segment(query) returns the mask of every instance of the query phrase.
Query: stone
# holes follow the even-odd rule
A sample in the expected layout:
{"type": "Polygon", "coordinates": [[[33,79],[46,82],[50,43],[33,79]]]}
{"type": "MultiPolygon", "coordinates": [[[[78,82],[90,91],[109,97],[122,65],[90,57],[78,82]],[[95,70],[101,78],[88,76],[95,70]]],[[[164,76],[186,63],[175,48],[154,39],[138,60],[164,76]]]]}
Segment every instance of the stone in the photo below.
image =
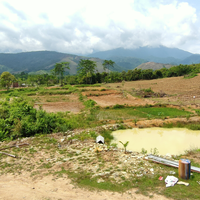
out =
{"type": "Polygon", "coordinates": [[[171,158],[172,157],[171,154],[168,153],[164,156],[171,158]]]}
{"type": "Polygon", "coordinates": [[[62,142],[66,139],[62,138],[64,139],[60,139],[60,142],[62,142]]]}
{"type": "Polygon", "coordinates": [[[144,175],[142,174],[137,174],[136,176],[138,177],[142,177],[144,175]]]}

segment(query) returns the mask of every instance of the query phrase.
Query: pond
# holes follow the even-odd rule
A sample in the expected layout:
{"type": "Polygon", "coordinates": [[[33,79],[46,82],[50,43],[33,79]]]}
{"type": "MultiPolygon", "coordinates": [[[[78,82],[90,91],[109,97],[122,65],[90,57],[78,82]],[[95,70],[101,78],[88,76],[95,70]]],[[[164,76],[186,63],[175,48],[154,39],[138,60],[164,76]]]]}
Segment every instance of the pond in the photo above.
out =
{"type": "Polygon", "coordinates": [[[200,131],[197,131],[189,130],[185,128],[147,128],[141,129],[136,128],[132,129],[114,131],[113,134],[114,138],[113,143],[117,143],[118,147],[123,148],[123,146],[119,141],[125,143],[129,140],[129,143],[127,147],[127,150],[142,152],[142,149],[147,150],[147,153],[152,153],[155,151],[157,151],[159,155],[167,155],[165,154],[177,155],[184,154],[186,150],[191,150],[196,148],[200,148],[200,131]]]}

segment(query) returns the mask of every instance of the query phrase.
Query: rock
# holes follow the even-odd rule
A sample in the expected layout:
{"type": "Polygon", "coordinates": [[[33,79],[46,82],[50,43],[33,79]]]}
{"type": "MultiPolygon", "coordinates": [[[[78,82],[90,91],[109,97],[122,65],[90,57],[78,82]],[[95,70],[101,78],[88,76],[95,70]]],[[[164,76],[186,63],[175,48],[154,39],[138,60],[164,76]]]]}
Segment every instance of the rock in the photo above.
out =
{"type": "Polygon", "coordinates": [[[103,183],[105,181],[101,178],[97,180],[97,183],[103,183]]]}
{"type": "Polygon", "coordinates": [[[152,168],[149,170],[152,172],[154,172],[154,169],[152,168]]]}
{"type": "Polygon", "coordinates": [[[142,174],[137,174],[136,176],[138,177],[142,177],[144,175],[142,174]]]}
{"type": "Polygon", "coordinates": [[[171,154],[168,153],[164,156],[171,158],[172,157],[171,154]]]}
{"type": "Polygon", "coordinates": [[[145,156],[138,156],[137,159],[140,159],[144,157],[145,156]]]}
{"type": "Polygon", "coordinates": [[[66,139],[62,138],[64,139],[60,139],[60,142],[62,142],[66,139]]]}

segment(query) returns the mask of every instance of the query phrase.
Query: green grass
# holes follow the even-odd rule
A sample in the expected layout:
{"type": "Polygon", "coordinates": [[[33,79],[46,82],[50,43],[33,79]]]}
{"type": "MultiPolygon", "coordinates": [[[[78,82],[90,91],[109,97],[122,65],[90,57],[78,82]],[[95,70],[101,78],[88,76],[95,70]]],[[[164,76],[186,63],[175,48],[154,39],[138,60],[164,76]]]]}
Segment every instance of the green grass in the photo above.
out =
{"type": "Polygon", "coordinates": [[[31,87],[25,88],[11,89],[7,91],[0,91],[0,94],[14,97],[17,97],[25,95],[29,96],[40,95],[59,95],[72,94],[70,93],[75,92],[79,90],[75,87],[69,86],[60,87],[56,88],[46,89],[46,88],[42,86],[40,87],[31,87]]]}
{"type": "Polygon", "coordinates": [[[187,111],[181,110],[175,108],[161,107],[140,107],[135,109],[138,111],[146,114],[152,115],[152,117],[158,118],[162,118],[164,116],[168,116],[172,118],[177,117],[185,117],[193,113],[187,111]]]}
{"type": "Polygon", "coordinates": [[[146,118],[150,119],[151,118],[163,118],[168,116],[172,118],[175,117],[185,117],[193,113],[190,112],[181,110],[179,110],[174,108],[160,107],[135,107],[136,108],[132,107],[128,108],[119,108],[111,109],[113,108],[107,109],[101,109],[97,111],[98,120],[103,120],[107,119],[116,120],[122,120],[140,118],[146,118]]]}
{"type": "Polygon", "coordinates": [[[200,124],[196,123],[187,123],[187,124],[179,122],[180,123],[172,124],[174,123],[164,124],[163,128],[173,128],[175,127],[180,128],[186,128],[192,130],[200,130],[200,124]]]}
{"type": "Polygon", "coordinates": [[[101,84],[95,84],[91,85],[85,84],[79,84],[81,85],[76,85],[73,87],[101,87],[101,84]]]}
{"type": "Polygon", "coordinates": [[[175,185],[174,187],[170,187],[166,188],[164,180],[160,182],[159,177],[163,175],[164,179],[169,175],[169,171],[175,171],[176,174],[174,176],[178,177],[178,169],[162,165],[162,167],[164,172],[159,173],[154,175],[147,175],[140,177],[135,178],[135,176],[128,180],[124,177],[124,182],[120,183],[116,183],[104,177],[104,182],[98,183],[97,180],[99,178],[91,178],[92,174],[86,171],[82,171],[81,173],[75,173],[72,171],[67,171],[63,169],[56,174],[68,174],[68,177],[72,179],[78,186],[85,187],[89,189],[103,190],[107,190],[115,192],[124,192],[132,188],[137,188],[136,193],[145,195],[146,196],[152,197],[150,194],[154,193],[166,196],[166,197],[178,200],[187,199],[200,199],[199,189],[199,185],[196,181],[200,180],[200,174],[194,172],[189,180],[179,180],[184,181],[189,183],[190,185],[187,187],[183,185],[175,185]]]}
{"type": "Polygon", "coordinates": [[[131,189],[132,185],[129,181],[124,181],[124,182],[120,184],[116,184],[111,182],[107,180],[105,182],[97,183],[97,178],[91,178],[91,174],[85,171],[84,171],[81,173],[75,173],[71,171],[68,171],[68,175],[74,182],[75,183],[79,185],[77,186],[88,187],[86,188],[90,189],[107,190],[115,192],[122,192],[128,190],[126,189],[131,189]]]}

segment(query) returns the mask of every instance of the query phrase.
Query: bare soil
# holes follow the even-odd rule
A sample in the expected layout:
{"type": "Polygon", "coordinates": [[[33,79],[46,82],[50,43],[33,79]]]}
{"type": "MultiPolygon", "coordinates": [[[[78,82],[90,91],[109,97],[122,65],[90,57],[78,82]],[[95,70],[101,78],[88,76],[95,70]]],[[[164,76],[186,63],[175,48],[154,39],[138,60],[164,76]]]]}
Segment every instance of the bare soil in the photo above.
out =
{"type": "MultiPolygon", "coordinates": [[[[43,96],[37,97],[39,99],[39,102],[35,103],[34,108],[39,109],[40,105],[42,108],[42,109],[48,112],[65,112],[70,111],[68,112],[78,113],[84,108],[83,104],[79,101],[78,97],[79,96],[75,94],[72,94],[68,95],[59,95],[47,96],[43,96]]],[[[37,98],[35,97],[33,97],[33,98],[37,98]]]]}
{"type": "Polygon", "coordinates": [[[153,98],[154,101],[164,103],[178,105],[191,105],[200,106],[200,74],[197,74],[199,75],[195,77],[190,79],[184,79],[184,77],[183,76],[179,77],[174,77],[161,79],[149,80],[141,80],[137,81],[125,82],[124,86],[123,87],[121,83],[117,83],[107,84],[107,87],[112,88],[114,88],[118,90],[124,90],[134,94],[134,91],[137,90],[146,89],[150,88],[155,92],[167,93],[167,97],[161,98],[153,98]],[[193,98],[195,95],[195,99],[193,98]]]}
{"type": "Polygon", "coordinates": [[[152,105],[155,103],[153,100],[147,99],[142,99],[131,96],[133,95],[128,94],[124,95],[123,93],[118,93],[120,94],[111,94],[107,95],[97,96],[87,97],[90,99],[94,100],[100,107],[113,106],[117,104],[121,105],[138,106],[149,104],[153,104],[152,105]]]}
{"type": "Polygon", "coordinates": [[[150,199],[155,200],[159,199],[160,200],[167,200],[168,198],[154,194],[151,198],[144,196],[140,194],[136,194],[137,189],[130,190],[125,193],[121,193],[104,191],[91,191],[82,188],[78,188],[72,184],[70,180],[66,177],[60,178],[55,180],[52,176],[48,176],[35,180],[31,179],[29,174],[24,173],[19,176],[9,175],[2,175],[0,181],[0,200],[23,200],[21,199],[28,200],[75,200],[73,199],[80,200],[120,200],[129,199],[146,200],[150,199]]]}

